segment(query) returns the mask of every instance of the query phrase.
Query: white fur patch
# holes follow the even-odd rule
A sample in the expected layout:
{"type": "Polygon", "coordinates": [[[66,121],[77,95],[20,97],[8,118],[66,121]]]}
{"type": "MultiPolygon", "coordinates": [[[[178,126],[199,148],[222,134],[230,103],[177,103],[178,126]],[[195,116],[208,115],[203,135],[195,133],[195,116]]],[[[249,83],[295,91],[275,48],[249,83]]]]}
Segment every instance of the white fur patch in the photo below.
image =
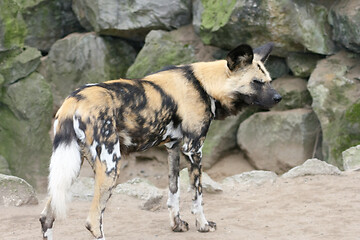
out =
{"type": "Polygon", "coordinates": [[[89,83],[84,86],[90,87],[91,86],[95,86],[99,84],[97,83],[89,83]]]}
{"type": "Polygon", "coordinates": [[[123,139],[122,143],[126,146],[133,146],[137,144],[132,143],[132,139],[131,138],[125,131],[121,131],[119,134],[119,136],[123,139]]]}
{"type": "Polygon", "coordinates": [[[54,136],[56,135],[56,132],[58,124],[58,120],[57,118],[54,122],[53,128],[54,136]]]}
{"type": "Polygon", "coordinates": [[[163,136],[162,140],[164,140],[168,137],[172,138],[173,139],[179,139],[183,137],[182,132],[179,124],[175,129],[174,124],[172,121],[166,126],[166,131],[164,135],[163,136]]]}
{"type": "Polygon", "coordinates": [[[90,151],[93,159],[91,160],[95,161],[97,155],[96,148],[98,145],[97,141],[93,140],[93,142],[91,146],[90,147],[90,151]]]}
{"type": "Polygon", "coordinates": [[[196,218],[199,223],[201,228],[205,227],[206,223],[207,225],[208,223],[203,212],[202,201],[202,194],[198,194],[197,197],[197,199],[193,201],[192,212],[192,213],[196,215],[196,218]]]}
{"type": "Polygon", "coordinates": [[[167,204],[170,214],[170,222],[171,226],[175,226],[175,222],[174,219],[179,213],[179,208],[180,190],[180,180],[178,176],[177,183],[177,191],[176,193],[172,193],[169,189],[167,204]]]}
{"type": "Polygon", "coordinates": [[[47,240],[52,240],[53,238],[53,230],[54,229],[51,228],[47,229],[48,230],[44,233],[44,237],[47,237],[47,240]]]}
{"type": "Polygon", "coordinates": [[[189,159],[192,164],[194,163],[194,161],[192,157],[193,153],[191,152],[187,152],[183,151],[183,155],[184,153],[187,157],[188,156],[189,159]]]}
{"type": "Polygon", "coordinates": [[[81,130],[79,124],[80,126],[79,120],[74,114],[73,119],[73,125],[75,133],[78,138],[81,142],[85,142],[85,134],[83,130],[81,130]]]}
{"type": "Polygon", "coordinates": [[[73,182],[78,175],[80,170],[81,162],[79,147],[76,141],[74,139],[70,144],[60,143],[53,153],[51,158],[49,180],[49,194],[51,198],[51,206],[57,218],[66,218],[66,209],[67,211],[66,203],[70,201],[71,195],[69,195],[69,190],[73,182]]]}
{"type": "Polygon", "coordinates": [[[108,172],[112,171],[115,167],[117,162],[112,160],[114,159],[113,155],[114,157],[114,153],[118,159],[121,155],[120,152],[120,146],[119,139],[116,144],[115,143],[114,148],[112,152],[109,152],[106,148],[105,144],[102,144],[101,149],[102,147],[100,157],[101,161],[105,161],[107,168],[107,172],[108,172]]]}
{"type": "Polygon", "coordinates": [[[215,100],[211,97],[210,96],[211,104],[211,112],[213,113],[214,119],[216,115],[215,116],[216,109],[215,100]]]}
{"type": "Polygon", "coordinates": [[[177,141],[172,141],[164,144],[167,148],[171,149],[173,146],[177,141]]]}

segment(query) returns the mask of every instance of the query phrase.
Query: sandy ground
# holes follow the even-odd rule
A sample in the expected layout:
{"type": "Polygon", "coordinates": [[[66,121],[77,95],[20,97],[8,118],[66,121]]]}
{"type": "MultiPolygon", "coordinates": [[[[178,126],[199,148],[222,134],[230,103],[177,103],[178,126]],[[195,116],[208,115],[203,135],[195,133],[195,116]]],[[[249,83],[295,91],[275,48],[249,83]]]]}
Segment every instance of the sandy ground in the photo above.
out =
{"type": "MultiPolygon", "coordinates": [[[[189,222],[190,230],[185,233],[173,233],[169,227],[168,212],[166,206],[166,199],[163,199],[162,207],[156,211],[146,211],[139,208],[140,200],[123,195],[114,195],[108,203],[104,219],[104,228],[107,239],[183,239],[187,240],[198,239],[252,239],[302,239],[313,239],[340,240],[360,239],[360,172],[353,172],[338,176],[311,176],[288,179],[279,178],[275,183],[270,183],[260,186],[236,186],[236,188],[225,188],[221,194],[204,194],[204,208],[207,219],[217,222],[217,231],[209,233],[200,233],[196,231],[194,217],[190,214],[191,194],[183,190],[180,207],[182,218],[189,222]]],[[[0,206],[0,239],[41,239],[40,226],[38,218],[44,204],[45,195],[39,195],[40,204],[34,206],[12,207],[0,206]]],[[[70,211],[66,220],[55,221],[54,239],[93,239],[84,226],[90,202],[75,199],[70,205],[70,211]]],[[[151,163],[138,173],[126,173],[132,177],[146,173],[149,178],[158,179],[158,185],[166,185],[163,180],[167,174],[152,173],[150,166],[161,168],[168,168],[158,161],[151,163]]],[[[209,171],[218,180],[227,175],[226,172],[233,174],[234,165],[228,165],[235,160],[231,156],[209,171]]],[[[237,161],[235,166],[246,169],[251,167],[237,161]]],[[[89,173],[84,169],[85,175],[89,173]]]]}

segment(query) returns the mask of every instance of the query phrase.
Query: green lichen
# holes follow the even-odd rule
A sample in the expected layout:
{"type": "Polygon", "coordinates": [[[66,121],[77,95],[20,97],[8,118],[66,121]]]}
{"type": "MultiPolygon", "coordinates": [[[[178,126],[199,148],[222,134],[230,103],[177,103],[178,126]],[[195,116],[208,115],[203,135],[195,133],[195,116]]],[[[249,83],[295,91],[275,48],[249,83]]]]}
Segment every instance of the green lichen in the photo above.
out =
{"type": "Polygon", "coordinates": [[[212,31],[216,31],[227,23],[231,15],[235,5],[236,1],[237,0],[202,0],[202,3],[204,7],[204,11],[202,15],[201,22],[201,26],[205,29],[212,31]]]}
{"type": "Polygon", "coordinates": [[[177,42],[173,36],[169,33],[161,31],[151,31],[147,37],[145,46],[142,49],[137,56],[135,61],[133,65],[128,69],[126,76],[129,78],[140,78],[146,75],[160,70],[167,66],[172,65],[186,64],[191,63],[196,61],[195,55],[195,51],[193,47],[187,43],[177,42]]]}
{"type": "Polygon", "coordinates": [[[49,159],[51,151],[51,141],[48,133],[51,125],[52,107],[52,96],[50,86],[40,74],[35,72],[22,80],[8,86],[0,104],[0,154],[8,161],[9,167],[12,173],[25,179],[32,184],[36,184],[37,178],[46,174],[49,159]]]}
{"type": "Polygon", "coordinates": [[[227,24],[235,6],[236,0],[202,0],[202,5],[203,3],[204,10],[202,14],[201,19],[202,39],[205,44],[210,44],[212,36],[211,33],[217,31],[226,24],[227,24]]]}
{"type": "Polygon", "coordinates": [[[344,114],[340,115],[338,114],[336,118],[334,118],[324,131],[324,140],[325,138],[329,147],[329,159],[330,163],[335,164],[340,167],[342,167],[342,152],[351,147],[360,144],[360,102],[357,102],[347,109],[344,114]]]}
{"type": "Polygon", "coordinates": [[[360,125],[360,102],[358,102],[354,104],[346,111],[345,116],[346,120],[353,124],[355,124],[360,125]]]}
{"type": "Polygon", "coordinates": [[[4,0],[0,2],[0,28],[2,33],[0,33],[0,50],[9,49],[18,46],[23,47],[27,31],[26,26],[21,14],[21,8],[17,3],[12,0],[4,0]]]}

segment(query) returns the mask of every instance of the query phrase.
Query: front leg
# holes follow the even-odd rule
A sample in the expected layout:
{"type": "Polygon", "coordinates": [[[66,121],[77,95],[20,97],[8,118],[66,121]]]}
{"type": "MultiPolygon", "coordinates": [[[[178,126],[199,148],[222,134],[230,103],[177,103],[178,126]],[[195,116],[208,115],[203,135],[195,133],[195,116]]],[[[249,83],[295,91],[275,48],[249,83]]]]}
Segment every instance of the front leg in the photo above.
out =
{"type": "Polygon", "coordinates": [[[169,190],[168,199],[167,203],[170,217],[170,223],[171,227],[174,232],[184,232],[189,230],[188,223],[180,219],[179,206],[180,191],[179,176],[179,171],[180,153],[179,142],[171,143],[171,144],[167,145],[168,154],[169,176],[169,190]]]}
{"type": "Polygon", "coordinates": [[[202,203],[202,184],[201,180],[202,170],[202,166],[201,162],[202,158],[202,142],[198,144],[185,143],[182,150],[186,158],[189,163],[189,172],[191,188],[193,189],[194,193],[193,199],[192,212],[196,217],[196,225],[199,232],[207,232],[216,230],[216,223],[206,220],[203,210],[202,203]]]}

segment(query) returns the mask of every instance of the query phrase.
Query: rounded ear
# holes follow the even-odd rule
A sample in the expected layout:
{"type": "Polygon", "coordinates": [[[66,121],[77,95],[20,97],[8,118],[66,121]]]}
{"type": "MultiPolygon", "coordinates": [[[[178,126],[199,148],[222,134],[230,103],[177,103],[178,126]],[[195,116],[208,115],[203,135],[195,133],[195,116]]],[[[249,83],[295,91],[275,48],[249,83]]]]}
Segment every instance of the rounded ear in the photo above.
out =
{"type": "Polygon", "coordinates": [[[274,46],[274,43],[270,42],[268,43],[266,43],[266,44],[255,49],[254,48],[254,53],[256,58],[261,60],[264,64],[265,63],[269,56],[274,46]]]}
{"type": "Polygon", "coordinates": [[[244,44],[240,45],[234,49],[229,52],[226,58],[228,68],[232,71],[236,70],[252,63],[254,56],[252,48],[248,45],[244,44]]]}

